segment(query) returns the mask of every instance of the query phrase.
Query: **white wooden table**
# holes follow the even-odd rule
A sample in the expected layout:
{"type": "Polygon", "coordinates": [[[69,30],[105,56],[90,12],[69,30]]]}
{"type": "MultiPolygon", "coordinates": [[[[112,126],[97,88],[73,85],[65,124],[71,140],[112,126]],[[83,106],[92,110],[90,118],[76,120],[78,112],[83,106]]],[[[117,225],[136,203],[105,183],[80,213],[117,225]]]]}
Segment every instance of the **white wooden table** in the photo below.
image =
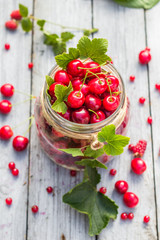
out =
{"type": "MultiPolygon", "coordinates": [[[[22,0],[21,3],[28,6],[30,10],[35,16],[66,25],[90,28],[94,26],[99,28],[99,32],[94,36],[107,38],[109,42],[109,54],[112,58],[116,67],[122,75],[131,104],[131,116],[128,134],[134,144],[141,139],[147,140],[148,144],[144,158],[148,167],[147,171],[141,176],[134,175],[130,169],[131,156],[127,150],[121,155],[108,164],[108,170],[112,168],[118,169],[115,177],[108,176],[110,171],[101,170],[102,180],[100,186],[106,186],[108,195],[114,199],[119,206],[119,214],[115,222],[110,222],[108,227],[97,237],[88,237],[88,222],[86,217],[78,213],[62,202],[62,195],[81,180],[82,174],[78,173],[75,179],[70,177],[69,171],[57,166],[49,160],[40,148],[36,134],[35,124],[29,133],[30,143],[28,150],[19,154],[13,150],[11,142],[0,142],[0,240],[75,240],[88,240],[92,239],[105,240],[155,240],[160,238],[160,162],[158,155],[160,144],[160,109],[159,105],[160,95],[155,89],[154,84],[160,81],[160,4],[148,11],[120,7],[110,0],[58,0],[32,1],[22,0]],[[128,221],[124,222],[120,220],[120,214],[124,211],[130,212],[130,209],[126,208],[122,202],[122,197],[114,191],[114,183],[120,179],[128,180],[129,189],[137,194],[140,199],[139,206],[133,210],[135,217],[132,222],[128,221]],[[138,53],[147,46],[151,47],[152,60],[148,66],[141,66],[138,62],[138,53]],[[18,178],[14,178],[10,173],[7,166],[10,161],[15,161],[20,173],[18,178]],[[55,196],[48,195],[45,188],[50,185],[55,188],[55,196]],[[33,215],[30,208],[36,203],[39,207],[39,214],[33,215]],[[6,207],[5,198],[9,196],[13,198],[13,203],[11,207],[6,207]],[[142,96],[147,99],[144,106],[139,106],[138,99],[142,96]],[[143,218],[147,213],[151,218],[149,224],[143,224],[143,218]],[[150,114],[153,118],[153,126],[147,125],[147,118],[150,114]],[[133,73],[136,77],[135,83],[130,83],[129,77],[133,73]]],[[[0,85],[8,82],[13,84],[16,89],[38,96],[45,79],[46,74],[55,63],[54,56],[51,50],[42,43],[41,33],[35,24],[33,33],[26,34],[19,29],[15,34],[5,30],[4,23],[8,18],[11,11],[18,8],[19,0],[10,0],[6,1],[0,0],[0,85]],[[7,53],[4,49],[4,45],[7,41],[12,47],[7,53]],[[34,62],[33,73],[29,70],[27,65],[30,61],[34,62]]],[[[7,116],[0,116],[0,125],[9,124],[13,127],[28,117],[34,112],[34,106],[28,102],[17,107],[7,116]]],[[[25,100],[27,97],[16,93],[12,99],[13,104],[25,100]]],[[[23,133],[27,127],[27,123],[19,128],[15,129],[15,135],[23,133]]],[[[71,44],[76,44],[82,33],[77,33],[71,44]]],[[[58,33],[60,29],[48,24],[48,29],[58,33]]]]}

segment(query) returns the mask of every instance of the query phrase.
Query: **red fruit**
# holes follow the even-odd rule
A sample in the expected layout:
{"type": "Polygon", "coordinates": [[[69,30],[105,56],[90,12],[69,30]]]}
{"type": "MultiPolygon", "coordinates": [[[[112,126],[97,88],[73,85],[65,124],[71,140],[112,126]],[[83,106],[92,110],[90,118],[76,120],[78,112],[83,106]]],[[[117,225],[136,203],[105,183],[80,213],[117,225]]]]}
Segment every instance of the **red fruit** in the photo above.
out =
{"type": "Polygon", "coordinates": [[[6,200],[5,200],[7,205],[11,205],[12,203],[12,198],[6,198],[6,200]]]}
{"type": "Polygon", "coordinates": [[[114,77],[116,76],[109,75],[108,77],[107,75],[107,80],[108,82],[106,91],[110,92],[111,89],[111,92],[115,92],[113,91],[117,90],[118,86],[119,86],[119,82],[118,78],[114,77]],[[108,85],[109,83],[109,87],[108,85]]]}
{"type": "Polygon", "coordinates": [[[73,77],[84,77],[85,75],[85,70],[80,68],[84,68],[84,67],[83,63],[79,60],[75,59],[77,60],[72,60],[72,61],[68,63],[67,68],[67,73],[71,75],[73,77]]]}
{"type": "Polygon", "coordinates": [[[133,146],[133,150],[132,150],[134,154],[134,156],[135,156],[139,157],[137,156],[142,157],[144,155],[147,145],[147,141],[143,140],[139,140],[139,142],[135,145],[137,146],[133,146]]]}
{"type": "Polygon", "coordinates": [[[89,92],[90,87],[86,84],[85,85],[84,83],[82,87],[82,83],[80,80],[76,80],[72,81],[72,83],[73,89],[79,91],[81,88],[81,92],[86,96],[89,92]]]}
{"type": "Polygon", "coordinates": [[[110,171],[110,175],[114,176],[115,174],[116,176],[117,170],[115,169],[111,169],[110,171]]]}
{"type": "Polygon", "coordinates": [[[59,113],[59,115],[60,115],[67,120],[71,121],[71,110],[68,108],[65,114],[59,113]]]}
{"type": "Polygon", "coordinates": [[[8,114],[11,110],[12,109],[12,105],[10,101],[6,100],[2,100],[0,103],[0,113],[4,114],[8,114]]]}
{"type": "Polygon", "coordinates": [[[12,170],[16,167],[14,166],[16,166],[14,162],[10,162],[8,165],[9,169],[12,170]]]}
{"type": "Polygon", "coordinates": [[[19,170],[17,168],[13,168],[15,169],[12,169],[12,175],[17,176],[19,175],[19,170]]]}
{"type": "Polygon", "coordinates": [[[34,214],[38,212],[39,209],[37,205],[34,205],[34,207],[33,205],[31,209],[34,214]]]}
{"type": "Polygon", "coordinates": [[[21,20],[22,17],[19,10],[15,10],[13,11],[12,11],[11,15],[10,13],[11,18],[17,20],[21,20]]]}
{"type": "Polygon", "coordinates": [[[101,68],[98,63],[91,61],[93,62],[89,62],[85,64],[84,65],[85,68],[89,68],[86,70],[90,70],[88,71],[93,72],[91,73],[89,73],[88,72],[87,77],[92,78],[90,77],[95,77],[95,75],[93,75],[92,73],[96,74],[96,73],[100,73],[101,72],[101,68]]]}
{"type": "Polygon", "coordinates": [[[14,89],[13,85],[9,84],[4,84],[3,86],[2,84],[0,91],[1,89],[1,94],[5,96],[6,97],[11,97],[14,93],[14,89]]]}
{"type": "Polygon", "coordinates": [[[130,81],[133,82],[134,82],[135,78],[135,76],[133,75],[130,76],[130,81]]]}
{"type": "Polygon", "coordinates": [[[23,136],[16,136],[13,140],[13,148],[17,151],[19,152],[25,150],[29,142],[28,138],[27,138],[23,136]]]}
{"type": "Polygon", "coordinates": [[[55,89],[56,85],[59,85],[66,86],[62,83],[54,82],[56,83],[53,83],[50,87],[48,91],[49,95],[54,98],[55,96],[55,89]]]}
{"type": "Polygon", "coordinates": [[[150,221],[150,217],[147,215],[145,216],[144,217],[144,222],[147,223],[150,221]]]}
{"type": "Polygon", "coordinates": [[[8,125],[3,126],[0,130],[0,139],[6,140],[10,139],[13,135],[13,132],[10,126],[8,125]]]}
{"type": "Polygon", "coordinates": [[[134,214],[133,213],[129,213],[127,216],[129,220],[132,220],[134,218],[134,214]]]}
{"type": "Polygon", "coordinates": [[[94,110],[92,111],[97,111],[101,106],[101,99],[97,96],[95,96],[91,94],[90,94],[86,96],[85,101],[85,106],[89,109],[94,110]]]}
{"type": "Polygon", "coordinates": [[[70,176],[75,177],[77,175],[77,171],[73,170],[70,170],[70,176]]]}
{"type": "Polygon", "coordinates": [[[6,50],[9,50],[10,48],[10,44],[6,43],[5,46],[4,46],[6,50]]]}
{"type": "Polygon", "coordinates": [[[140,199],[136,196],[137,195],[131,192],[126,192],[124,195],[123,200],[127,207],[128,205],[129,208],[133,208],[136,207],[137,203],[138,205],[139,200],[140,199]]]}
{"type": "Polygon", "coordinates": [[[69,94],[68,98],[67,103],[69,107],[74,108],[80,108],[83,104],[85,102],[85,98],[84,94],[80,91],[81,92],[77,91],[73,91],[69,94]]]}
{"type": "Polygon", "coordinates": [[[148,64],[151,59],[150,49],[149,48],[145,48],[147,49],[141,51],[139,54],[139,62],[142,64],[148,64]]]}
{"type": "Polygon", "coordinates": [[[90,120],[90,115],[88,111],[89,110],[87,110],[83,107],[81,108],[80,108],[76,110],[75,109],[72,113],[72,121],[76,123],[83,124],[88,124],[90,120]]]}
{"type": "Polygon", "coordinates": [[[129,144],[128,149],[129,151],[133,152],[134,146],[133,144],[129,144]]]}
{"type": "Polygon", "coordinates": [[[149,118],[148,116],[147,122],[151,125],[153,120],[152,119],[151,115],[149,118]]]}
{"type": "Polygon", "coordinates": [[[49,194],[53,192],[53,188],[50,186],[49,185],[46,189],[49,194]]]}
{"type": "Polygon", "coordinates": [[[90,123],[96,123],[104,120],[106,117],[103,111],[100,110],[96,111],[97,112],[91,114],[90,123]]]}
{"type": "Polygon", "coordinates": [[[114,95],[110,96],[106,96],[103,101],[103,105],[106,110],[109,111],[113,111],[117,109],[119,105],[119,98],[116,96],[112,96],[114,95]]]}
{"type": "Polygon", "coordinates": [[[90,81],[89,81],[88,85],[90,86],[90,92],[96,94],[101,94],[106,91],[107,87],[107,83],[105,79],[106,78],[100,77],[99,78],[95,78],[90,81]]]}
{"type": "Polygon", "coordinates": [[[116,182],[115,185],[116,190],[120,193],[123,194],[126,192],[127,192],[128,188],[128,183],[127,182],[123,180],[120,180],[116,182]]]}
{"type": "Polygon", "coordinates": [[[134,173],[139,174],[137,175],[141,175],[144,171],[145,173],[145,171],[147,167],[145,162],[140,158],[136,158],[132,160],[131,163],[131,167],[134,173]]]}
{"type": "Polygon", "coordinates": [[[16,30],[18,26],[16,21],[14,20],[10,20],[6,22],[5,25],[6,28],[12,31],[16,30]]]}
{"type": "Polygon", "coordinates": [[[155,84],[155,88],[160,91],[160,84],[155,84]]]}
{"type": "Polygon", "coordinates": [[[32,69],[34,65],[31,61],[29,64],[28,62],[28,68],[31,69],[32,69]]]}
{"type": "Polygon", "coordinates": [[[140,104],[144,104],[144,103],[146,99],[144,97],[140,97],[142,98],[139,98],[139,102],[140,104]]]}
{"type": "Polygon", "coordinates": [[[60,70],[56,72],[54,78],[55,82],[59,82],[62,83],[67,86],[69,85],[70,79],[66,71],[62,70],[60,70]]]}
{"type": "Polygon", "coordinates": [[[127,218],[127,213],[122,213],[121,215],[121,219],[124,220],[128,219],[127,218]]]}
{"type": "Polygon", "coordinates": [[[101,187],[99,190],[100,193],[105,194],[107,191],[108,190],[104,187],[101,187]]]}

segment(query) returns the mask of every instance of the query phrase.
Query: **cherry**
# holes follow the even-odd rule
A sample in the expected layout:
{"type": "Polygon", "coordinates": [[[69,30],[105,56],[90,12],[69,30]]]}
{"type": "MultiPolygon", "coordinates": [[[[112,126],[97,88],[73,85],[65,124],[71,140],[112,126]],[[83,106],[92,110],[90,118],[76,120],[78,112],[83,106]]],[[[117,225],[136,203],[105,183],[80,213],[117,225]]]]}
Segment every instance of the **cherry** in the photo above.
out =
{"type": "Polygon", "coordinates": [[[100,77],[99,78],[95,78],[90,81],[89,81],[88,85],[90,86],[90,92],[96,94],[101,94],[106,91],[107,87],[107,83],[105,79],[106,78],[100,77]]]}
{"type": "Polygon", "coordinates": [[[151,115],[149,118],[148,116],[147,122],[151,125],[153,120],[152,119],[151,115]]]}
{"type": "Polygon", "coordinates": [[[101,187],[99,190],[100,193],[105,194],[107,191],[108,190],[104,187],[101,187]]]}
{"type": "Polygon", "coordinates": [[[31,69],[32,69],[34,65],[31,61],[29,64],[28,62],[28,68],[31,69]]]}
{"type": "Polygon", "coordinates": [[[6,140],[10,139],[13,135],[13,132],[10,126],[8,125],[3,126],[0,130],[0,139],[6,140]]]}
{"type": "Polygon", "coordinates": [[[129,144],[128,146],[128,150],[132,152],[133,152],[134,146],[133,144],[129,144]]]}
{"type": "Polygon", "coordinates": [[[101,121],[105,119],[106,117],[103,111],[99,110],[97,111],[96,112],[91,114],[90,123],[96,123],[101,121]]]}
{"type": "Polygon", "coordinates": [[[90,120],[90,115],[88,111],[88,110],[83,107],[81,108],[80,108],[76,110],[75,109],[72,113],[72,121],[77,123],[84,124],[88,124],[90,120]]]}
{"type": "Polygon", "coordinates": [[[129,208],[133,208],[138,204],[139,200],[140,199],[136,196],[137,195],[131,192],[126,192],[124,195],[123,200],[127,207],[128,205],[129,208]]]}
{"type": "Polygon", "coordinates": [[[84,68],[84,64],[79,60],[75,59],[75,60],[70,61],[67,66],[67,73],[71,75],[73,77],[84,77],[85,75],[85,70],[80,68],[84,68]]]}
{"type": "Polygon", "coordinates": [[[10,48],[10,44],[6,43],[4,46],[6,50],[9,50],[10,48]]]}
{"type": "Polygon", "coordinates": [[[97,111],[101,106],[101,99],[97,96],[90,94],[86,96],[85,102],[85,106],[89,109],[94,110],[92,111],[97,111]]]}
{"type": "Polygon", "coordinates": [[[87,74],[87,77],[91,78],[92,77],[96,77],[92,74],[93,73],[95,73],[93,74],[100,73],[101,72],[101,68],[98,63],[91,61],[93,62],[89,62],[85,64],[84,65],[85,68],[88,68],[89,71],[92,72],[87,74]]]}
{"type": "Polygon", "coordinates": [[[111,169],[110,171],[110,175],[114,176],[115,174],[116,176],[117,170],[115,169],[111,169]]]}
{"type": "Polygon", "coordinates": [[[10,101],[6,100],[2,100],[0,103],[0,113],[4,114],[8,114],[11,110],[12,109],[12,105],[10,101]]]}
{"type": "Polygon", "coordinates": [[[52,84],[49,88],[48,92],[50,96],[54,98],[55,96],[55,89],[56,85],[59,85],[66,86],[62,83],[60,83],[56,82],[52,84]]]}
{"type": "Polygon", "coordinates": [[[121,214],[121,218],[122,220],[126,220],[127,218],[127,212],[126,214],[125,212],[121,214]]]}
{"type": "Polygon", "coordinates": [[[70,79],[66,71],[62,70],[60,70],[56,72],[54,78],[55,82],[59,82],[62,83],[67,86],[69,85],[70,79]]]}
{"type": "Polygon", "coordinates": [[[37,205],[33,205],[31,209],[34,214],[37,213],[39,209],[37,205]]]}
{"type": "Polygon", "coordinates": [[[103,104],[104,108],[108,111],[113,111],[117,109],[119,105],[119,100],[117,96],[112,96],[114,95],[110,96],[106,96],[103,101],[103,104]]]}
{"type": "Polygon", "coordinates": [[[14,89],[13,85],[9,84],[4,84],[3,86],[2,84],[0,91],[1,89],[1,94],[5,96],[6,97],[11,97],[14,93],[14,89]]]}
{"type": "Polygon", "coordinates": [[[144,104],[144,103],[146,99],[144,97],[140,97],[142,98],[139,98],[139,102],[140,104],[144,104]]]}
{"type": "Polygon", "coordinates": [[[106,91],[110,92],[111,89],[111,92],[115,92],[113,91],[117,90],[118,86],[119,86],[119,82],[118,78],[114,77],[116,76],[109,75],[108,77],[107,75],[107,80],[108,82],[106,91]],[[109,83],[109,87],[108,85],[109,83]]]}
{"type": "Polygon", "coordinates": [[[132,212],[127,215],[127,216],[129,220],[132,220],[134,218],[134,214],[132,212]]]}
{"type": "Polygon", "coordinates": [[[19,175],[19,170],[17,168],[13,168],[15,169],[12,169],[12,175],[17,176],[19,175]]]}
{"type": "Polygon", "coordinates": [[[16,167],[14,166],[16,166],[14,162],[10,162],[8,165],[9,169],[12,170],[16,167]]]}
{"type": "Polygon", "coordinates": [[[59,115],[60,115],[64,118],[69,121],[71,121],[71,110],[68,108],[65,114],[59,113],[59,115]]]}
{"type": "Polygon", "coordinates": [[[135,76],[133,75],[130,76],[130,81],[133,82],[134,82],[135,78],[135,76]]]}
{"type": "Polygon", "coordinates": [[[145,161],[140,158],[134,158],[131,162],[131,167],[134,173],[139,174],[137,175],[141,175],[144,171],[145,172],[147,167],[145,161]]]}
{"type": "Polygon", "coordinates": [[[13,148],[17,151],[19,152],[25,150],[29,142],[28,138],[27,138],[23,136],[16,136],[13,140],[13,148]]]}
{"type": "Polygon", "coordinates": [[[8,197],[10,198],[6,198],[6,200],[5,200],[7,205],[11,205],[12,203],[12,198],[8,197]]]}
{"type": "Polygon", "coordinates": [[[10,15],[12,19],[21,20],[22,17],[19,10],[15,10],[13,11],[12,11],[10,15]]]}
{"type": "Polygon", "coordinates": [[[147,48],[146,49],[141,51],[139,54],[139,62],[142,64],[147,64],[151,61],[151,57],[150,50],[151,49],[147,48]]]}
{"type": "Polygon", "coordinates": [[[49,194],[53,192],[53,188],[50,186],[49,185],[46,189],[46,190],[49,194]]]}
{"type": "Polygon", "coordinates": [[[128,188],[128,183],[127,182],[123,180],[120,180],[116,182],[115,185],[116,190],[120,193],[123,194],[126,192],[127,192],[128,188]]]}
{"type": "Polygon", "coordinates": [[[82,87],[82,83],[80,80],[73,80],[72,83],[73,89],[79,91],[81,88],[81,92],[86,96],[89,92],[90,87],[86,84],[85,85],[84,83],[82,87]]]}
{"type": "Polygon", "coordinates": [[[145,216],[144,217],[144,222],[147,223],[150,221],[150,217],[147,215],[145,216]]]}
{"type": "Polygon", "coordinates": [[[70,170],[70,176],[75,177],[77,175],[77,171],[73,170],[70,170]]]}
{"type": "Polygon", "coordinates": [[[67,103],[71,108],[78,108],[82,106],[85,101],[85,99],[84,94],[80,91],[81,92],[77,91],[73,91],[69,94],[68,98],[67,103]]]}

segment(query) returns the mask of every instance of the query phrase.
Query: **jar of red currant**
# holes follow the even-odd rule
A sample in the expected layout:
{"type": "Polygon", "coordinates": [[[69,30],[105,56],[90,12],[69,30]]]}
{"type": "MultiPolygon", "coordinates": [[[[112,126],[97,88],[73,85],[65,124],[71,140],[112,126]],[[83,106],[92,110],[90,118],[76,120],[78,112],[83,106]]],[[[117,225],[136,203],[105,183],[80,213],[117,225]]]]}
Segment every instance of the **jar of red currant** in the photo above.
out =
{"type": "MultiPolygon", "coordinates": [[[[105,126],[110,124],[114,124],[116,128],[116,133],[123,135],[125,135],[127,127],[129,116],[129,102],[125,92],[125,89],[123,81],[120,75],[113,65],[111,63],[101,66],[101,75],[106,74],[108,79],[112,79],[113,75],[118,81],[118,88],[111,93],[111,94],[119,97],[119,103],[117,107],[114,111],[107,111],[104,107],[103,103],[105,93],[95,96],[101,99],[102,104],[99,110],[105,114],[105,118],[100,121],[94,123],[90,120],[87,124],[78,123],[73,119],[76,111],[81,111],[85,109],[89,110],[84,102],[82,108],[75,109],[69,108],[68,109],[65,115],[55,112],[52,108],[52,100],[49,99],[47,92],[47,83],[45,83],[40,96],[37,100],[35,106],[35,117],[39,140],[43,150],[45,151],[49,158],[57,164],[67,168],[78,170],[82,168],[75,163],[83,158],[81,157],[74,157],[70,154],[69,154],[58,149],[79,148],[83,149],[86,146],[90,145],[92,149],[96,149],[99,144],[97,139],[97,135],[100,130],[105,126]]],[[[54,66],[48,75],[54,79],[57,71],[62,71],[58,66],[54,66]]],[[[103,163],[108,162],[112,157],[105,154],[97,159],[103,163]]],[[[92,118],[95,113],[94,117],[98,117],[95,112],[91,110],[89,113],[89,117],[92,118]]],[[[87,118],[84,113],[82,117],[87,118]]],[[[86,82],[91,80],[86,80],[86,82]]],[[[88,62],[91,60],[87,60],[88,62]]]]}

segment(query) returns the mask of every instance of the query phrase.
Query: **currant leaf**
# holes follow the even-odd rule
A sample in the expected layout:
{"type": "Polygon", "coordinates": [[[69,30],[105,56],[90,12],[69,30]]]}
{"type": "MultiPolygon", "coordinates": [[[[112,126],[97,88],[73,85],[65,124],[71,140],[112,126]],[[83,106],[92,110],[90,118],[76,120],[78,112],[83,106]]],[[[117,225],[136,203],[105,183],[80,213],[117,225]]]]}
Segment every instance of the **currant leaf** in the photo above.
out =
{"type": "Polygon", "coordinates": [[[28,15],[28,8],[25,6],[21,4],[19,4],[19,8],[20,14],[22,17],[27,17],[28,15]]]}
{"type": "Polygon", "coordinates": [[[97,158],[104,154],[104,152],[103,148],[95,150],[92,150],[90,146],[88,146],[84,152],[84,155],[88,157],[97,158]]]}
{"type": "Polygon", "coordinates": [[[78,58],[80,56],[79,51],[78,49],[74,48],[69,48],[69,53],[64,53],[59,55],[55,57],[55,59],[58,65],[63,69],[65,69],[70,61],[71,61],[78,58]]]}
{"type": "Polygon", "coordinates": [[[50,76],[46,75],[46,80],[47,84],[49,87],[54,83],[54,79],[50,76]]]}
{"type": "Polygon", "coordinates": [[[58,149],[60,150],[67,153],[72,155],[73,157],[80,156],[84,156],[84,155],[81,150],[80,148],[69,148],[67,149],[58,149]]]}
{"type": "Polygon", "coordinates": [[[96,168],[97,167],[107,169],[107,168],[104,164],[100,162],[96,159],[91,159],[85,158],[87,159],[83,159],[80,161],[74,162],[78,165],[84,166],[88,166],[92,168],[96,168]]]}
{"type": "Polygon", "coordinates": [[[37,25],[40,26],[40,30],[43,31],[44,26],[46,22],[46,21],[42,19],[38,19],[40,20],[37,20],[37,25]]]}
{"type": "Polygon", "coordinates": [[[149,9],[156,5],[159,1],[160,0],[134,0],[130,1],[126,0],[113,0],[117,3],[123,6],[127,7],[136,8],[140,8],[149,9]]]}
{"type": "Polygon", "coordinates": [[[32,23],[30,19],[28,18],[22,18],[21,23],[22,29],[26,32],[28,32],[32,30],[32,23]]]}
{"type": "Polygon", "coordinates": [[[61,35],[62,40],[65,42],[69,41],[70,40],[74,38],[72,37],[76,36],[70,32],[62,32],[61,35]]]}
{"type": "Polygon", "coordinates": [[[57,112],[60,113],[65,114],[67,110],[67,105],[63,102],[59,102],[61,101],[56,100],[52,106],[52,109],[57,112]]]}

